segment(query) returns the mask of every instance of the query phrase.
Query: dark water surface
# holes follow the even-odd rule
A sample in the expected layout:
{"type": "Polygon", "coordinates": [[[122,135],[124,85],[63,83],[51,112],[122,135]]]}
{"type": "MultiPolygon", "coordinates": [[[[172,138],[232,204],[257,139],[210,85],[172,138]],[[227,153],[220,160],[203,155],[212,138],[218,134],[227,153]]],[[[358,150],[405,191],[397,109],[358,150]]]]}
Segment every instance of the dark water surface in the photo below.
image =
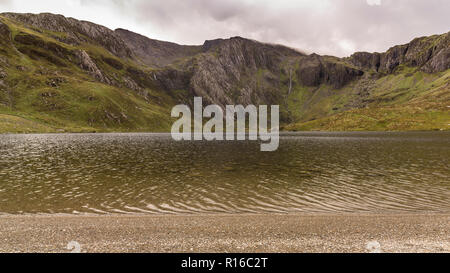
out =
{"type": "Polygon", "coordinates": [[[14,214],[43,213],[207,213],[322,212],[326,213],[355,212],[380,213],[413,212],[450,212],[450,132],[417,132],[413,133],[290,133],[282,135],[279,150],[275,152],[260,152],[259,142],[174,142],[168,134],[66,134],[44,135],[0,135],[0,213],[14,214]]]}

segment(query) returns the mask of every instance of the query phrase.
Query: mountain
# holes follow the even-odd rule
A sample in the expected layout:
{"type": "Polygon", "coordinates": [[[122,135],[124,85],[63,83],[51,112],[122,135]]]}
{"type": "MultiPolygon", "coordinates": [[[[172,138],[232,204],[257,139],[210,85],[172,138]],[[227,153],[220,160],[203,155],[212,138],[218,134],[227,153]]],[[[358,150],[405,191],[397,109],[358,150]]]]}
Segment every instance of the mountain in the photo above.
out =
{"type": "Polygon", "coordinates": [[[132,51],[135,54],[137,61],[145,65],[153,67],[163,67],[174,63],[178,60],[181,60],[187,57],[193,56],[201,52],[201,46],[186,46],[168,42],[155,40],[127,30],[122,29],[118,29],[114,32],[121,37],[126,44],[132,51]]]}
{"type": "Polygon", "coordinates": [[[202,96],[207,103],[223,106],[230,104],[280,104],[281,125],[286,130],[450,130],[450,33],[418,38],[405,45],[395,46],[383,53],[358,52],[346,58],[303,53],[285,46],[264,43],[239,37],[206,41],[203,45],[188,46],[151,39],[124,29],[111,30],[96,24],[52,14],[29,14],[1,13],[0,18],[0,132],[30,132],[153,131],[169,131],[173,121],[170,117],[170,108],[179,103],[192,104],[193,96],[202,96]]]}

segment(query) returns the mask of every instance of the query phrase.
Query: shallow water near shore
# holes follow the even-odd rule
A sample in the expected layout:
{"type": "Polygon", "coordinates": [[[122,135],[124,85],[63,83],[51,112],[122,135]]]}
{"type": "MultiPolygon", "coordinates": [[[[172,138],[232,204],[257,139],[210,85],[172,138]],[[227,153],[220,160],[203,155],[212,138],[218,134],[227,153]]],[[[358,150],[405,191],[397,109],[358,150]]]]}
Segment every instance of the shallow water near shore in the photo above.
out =
{"type": "Polygon", "coordinates": [[[326,133],[311,132],[307,133],[285,133],[281,135],[280,146],[276,152],[260,152],[260,142],[247,141],[201,142],[174,142],[169,134],[78,134],[0,135],[0,214],[68,213],[144,213],[162,214],[239,213],[283,213],[287,212],[322,213],[397,213],[450,212],[450,132],[424,132],[390,133],[382,132],[326,133]]]}

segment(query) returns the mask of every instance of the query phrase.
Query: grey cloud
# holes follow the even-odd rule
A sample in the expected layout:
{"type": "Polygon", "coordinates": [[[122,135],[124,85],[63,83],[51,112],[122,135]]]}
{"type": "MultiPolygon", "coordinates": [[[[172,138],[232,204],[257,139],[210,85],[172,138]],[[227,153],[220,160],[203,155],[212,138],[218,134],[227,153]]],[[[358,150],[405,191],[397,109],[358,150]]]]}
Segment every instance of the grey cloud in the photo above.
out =
{"type": "Polygon", "coordinates": [[[142,24],[147,25],[151,28],[159,28],[179,42],[194,44],[199,44],[208,39],[238,35],[267,42],[280,43],[308,51],[342,56],[350,54],[352,50],[383,51],[396,44],[408,42],[412,38],[419,36],[447,32],[450,26],[448,16],[450,12],[450,1],[444,0],[381,0],[381,5],[368,5],[366,0],[309,1],[324,4],[327,8],[320,8],[318,4],[309,5],[304,1],[226,1],[204,0],[178,1],[171,0],[161,1],[137,1],[126,1],[128,13],[142,24]]]}
{"type": "MultiPolygon", "coordinates": [[[[241,36],[266,42],[284,44],[308,52],[344,56],[351,54],[353,50],[362,51],[385,51],[391,46],[408,42],[415,37],[434,34],[444,33],[450,30],[450,0],[381,0],[381,5],[368,5],[366,0],[242,0],[112,0],[79,0],[80,5],[98,8],[105,8],[104,12],[115,10],[120,17],[121,25],[116,27],[127,27],[125,22],[140,26],[141,33],[151,38],[164,39],[184,44],[202,44],[206,39],[225,38],[233,36],[241,36]]],[[[6,1],[0,0],[0,4],[6,1]]]]}

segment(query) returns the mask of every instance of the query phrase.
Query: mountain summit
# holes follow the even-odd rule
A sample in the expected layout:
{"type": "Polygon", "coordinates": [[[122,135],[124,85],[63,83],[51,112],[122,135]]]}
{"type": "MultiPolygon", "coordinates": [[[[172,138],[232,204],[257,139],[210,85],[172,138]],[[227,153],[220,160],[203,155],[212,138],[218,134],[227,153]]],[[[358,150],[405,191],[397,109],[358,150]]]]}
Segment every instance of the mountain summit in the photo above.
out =
{"type": "Polygon", "coordinates": [[[286,130],[415,130],[450,129],[450,33],[418,38],[405,45],[395,46],[383,53],[358,52],[346,58],[328,56],[308,55],[288,47],[264,43],[240,37],[207,41],[202,45],[190,46],[155,40],[124,29],[111,30],[96,24],[52,14],[29,14],[1,13],[0,18],[0,132],[108,131],[168,131],[171,125],[170,108],[179,103],[191,104],[193,96],[201,96],[208,103],[224,106],[228,104],[280,104],[282,122],[286,130]]]}

